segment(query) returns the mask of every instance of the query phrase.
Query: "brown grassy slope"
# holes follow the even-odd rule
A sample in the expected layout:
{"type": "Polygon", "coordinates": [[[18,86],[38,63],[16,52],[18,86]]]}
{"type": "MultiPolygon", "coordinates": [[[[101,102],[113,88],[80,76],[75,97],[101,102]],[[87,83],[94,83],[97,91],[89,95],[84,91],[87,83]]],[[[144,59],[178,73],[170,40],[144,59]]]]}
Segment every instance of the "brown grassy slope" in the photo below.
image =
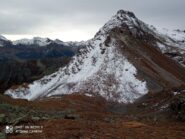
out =
{"type": "MultiPolygon", "coordinates": [[[[28,107],[31,109],[40,110],[50,111],[55,110],[57,111],[67,109],[75,109],[76,113],[80,115],[80,119],[65,119],[63,118],[59,119],[41,120],[36,122],[30,121],[24,124],[39,125],[43,125],[43,134],[26,134],[8,135],[8,138],[13,139],[45,139],[70,139],[80,139],[78,138],[87,139],[100,139],[112,139],[135,138],[147,139],[150,138],[183,138],[185,135],[185,124],[174,120],[168,121],[169,120],[157,121],[147,119],[147,115],[148,111],[156,102],[152,102],[169,95],[158,95],[160,96],[150,94],[150,99],[143,99],[143,102],[147,103],[148,100],[151,105],[146,108],[141,107],[141,102],[136,103],[137,108],[133,108],[133,106],[127,105],[129,106],[122,105],[118,110],[115,106],[115,103],[106,102],[103,98],[92,98],[84,96],[78,95],[70,95],[62,97],[63,98],[47,99],[33,102],[29,102],[22,100],[13,100],[4,96],[0,96],[1,102],[8,103],[14,105],[28,107]],[[127,108],[127,111],[131,111],[129,112],[117,114],[120,108],[123,109],[127,108]],[[117,111],[116,113],[111,110],[117,111]]],[[[149,112],[154,114],[155,110],[149,112]]],[[[3,126],[0,127],[3,129],[3,126]]]]}

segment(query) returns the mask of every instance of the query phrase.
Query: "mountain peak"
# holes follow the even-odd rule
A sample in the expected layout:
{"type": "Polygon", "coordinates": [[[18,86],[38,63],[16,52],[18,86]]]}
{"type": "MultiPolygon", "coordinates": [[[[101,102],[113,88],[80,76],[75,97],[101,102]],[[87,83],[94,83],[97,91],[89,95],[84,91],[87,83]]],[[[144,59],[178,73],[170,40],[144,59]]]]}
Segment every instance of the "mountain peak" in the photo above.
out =
{"type": "Polygon", "coordinates": [[[118,23],[119,21],[121,26],[125,25],[129,27],[132,26],[138,26],[139,19],[137,18],[133,12],[123,10],[119,10],[116,15],[112,17],[112,20],[116,21],[116,19],[118,23]]]}
{"type": "Polygon", "coordinates": [[[135,14],[132,12],[123,10],[119,10],[116,15],[120,17],[120,16],[124,17],[122,16],[128,16],[134,18],[136,18],[135,14]]]}
{"type": "Polygon", "coordinates": [[[96,35],[95,37],[99,36],[100,35],[106,36],[106,34],[108,34],[112,29],[116,28],[120,28],[125,27],[129,30],[134,34],[136,34],[136,28],[141,28],[145,30],[147,30],[146,28],[147,26],[141,21],[137,18],[133,12],[122,10],[120,10],[113,16],[112,17],[100,30],[96,35]]]}

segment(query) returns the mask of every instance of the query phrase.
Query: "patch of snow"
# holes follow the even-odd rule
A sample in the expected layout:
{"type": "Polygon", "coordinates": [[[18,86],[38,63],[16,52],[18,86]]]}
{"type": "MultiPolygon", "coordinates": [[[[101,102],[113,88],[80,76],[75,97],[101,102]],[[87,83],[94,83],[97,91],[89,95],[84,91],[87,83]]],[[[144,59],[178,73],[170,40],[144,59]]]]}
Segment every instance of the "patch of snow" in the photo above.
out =
{"type": "Polygon", "coordinates": [[[160,111],[162,111],[169,107],[169,104],[166,104],[160,107],[160,111]]]}
{"type": "Polygon", "coordinates": [[[174,96],[178,94],[178,92],[173,92],[174,96]]]}
{"type": "Polygon", "coordinates": [[[167,48],[165,47],[167,46],[161,43],[157,42],[157,46],[161,51],[163,54],[165,52],[167,48]]]}
{"type": "Polygon", "coordinates": [[[89,97],[93,97],[93,95],[88,93],[85,93],[85,95],[89,97]]]}

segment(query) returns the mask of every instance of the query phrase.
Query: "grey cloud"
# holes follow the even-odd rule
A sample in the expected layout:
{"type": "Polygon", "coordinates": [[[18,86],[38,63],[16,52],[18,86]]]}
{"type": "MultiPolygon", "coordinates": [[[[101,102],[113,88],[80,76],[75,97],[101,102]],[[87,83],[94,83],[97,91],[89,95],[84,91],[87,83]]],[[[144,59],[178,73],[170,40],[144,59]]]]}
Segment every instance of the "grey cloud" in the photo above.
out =
{"type": "MultiPolygon", "coordinates": [[[[184,9],[185,1],[183,0],[154,0],[141,0],[143,1],[135,0],[2,0],[0,6],[0,34],[30,34],[41,31],[43,26],[48,27],[55,27],[60,26],[72,29],[76,27],[79,28],[83,27],[87,29],[91,26],[97,26],[97,32],[99,27],[105,23],[117,10],[122,9],[133,11],[140,19],[147,23],[157,26],[166,27],[174,29],[176,28],[185,29],[185,7],[184,9]]],[[[43,31],[47,33],[47,29],[43,31]]]]}

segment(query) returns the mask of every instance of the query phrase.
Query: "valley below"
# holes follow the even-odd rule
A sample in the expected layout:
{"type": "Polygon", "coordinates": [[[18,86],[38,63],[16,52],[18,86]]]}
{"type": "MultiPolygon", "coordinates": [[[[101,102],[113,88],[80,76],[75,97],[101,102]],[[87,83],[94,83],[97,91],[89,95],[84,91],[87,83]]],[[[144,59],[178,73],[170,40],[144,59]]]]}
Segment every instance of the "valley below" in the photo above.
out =
{"type": "Polygon", "coordinates": [[[6,137],[9,139],[39,139],[43,138],[48,139],[50,138],[55,139],[109,139],[138,138],[142,139],[155,138],[164,138],[168,139],[175,138],[184,138],[185,134],[185,126],[184,122],[185,118],[185,113],[184,109],[185,101],[185,96],[183,92],[185,87],[181,87],[181,89],[176,89],[157,94],[148,94],[134,103],[132,104],[123,104],[107,101],[101,97],[90,97],[82,95],[78,95],[74,94],[61,97],[46,98],[46,99],[32,101],[22,100],[15,100],[6,96],[0,95],[0,130],[3,131],[7,125],[13,125],[13,127],[28,126],[42,126],[41,133],[16,133],[16,128],[13,133],[5,134],[1,131],[0,136],[1,139],[6,137]],[[174,95],[173,91],[180,91],[174,95]]]}

